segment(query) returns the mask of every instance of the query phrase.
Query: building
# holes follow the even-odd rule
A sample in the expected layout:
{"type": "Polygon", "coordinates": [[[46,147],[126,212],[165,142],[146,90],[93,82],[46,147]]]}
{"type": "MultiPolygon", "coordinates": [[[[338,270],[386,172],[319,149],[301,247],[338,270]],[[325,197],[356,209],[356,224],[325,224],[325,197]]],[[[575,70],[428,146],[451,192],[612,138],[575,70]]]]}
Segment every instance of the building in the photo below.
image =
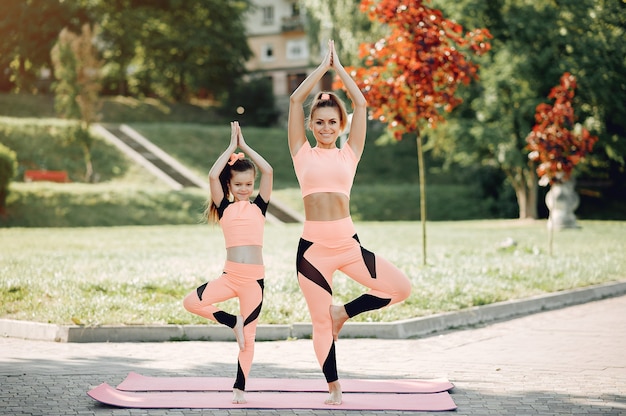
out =
{"type": "Polygon", "coordinates": [[[253,0],[253,7],[246,17],[246,27],[249,45],[254,56],[247,62],[246,67],[251,77],[267,77],[271,79],[277,106],[283,115],[287,113],[289,96],[305,78],[310,71],[318,65],[319,61],[318,56],[311,56],[306,30],[306,16],[304,10],[300,8],[299,0],[253,0]]]}

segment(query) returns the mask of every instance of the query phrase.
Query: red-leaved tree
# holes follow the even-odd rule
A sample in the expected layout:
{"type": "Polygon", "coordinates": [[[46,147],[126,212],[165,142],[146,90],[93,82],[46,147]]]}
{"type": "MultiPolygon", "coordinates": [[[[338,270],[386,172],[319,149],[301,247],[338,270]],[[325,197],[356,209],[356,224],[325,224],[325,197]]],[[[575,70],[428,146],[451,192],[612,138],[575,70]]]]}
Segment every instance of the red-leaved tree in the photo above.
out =
{"type": "Polygon", "coordinates": [[[360,11],[367,13],[370,20],[382,22],[390,30],[388,35],[374,43],[360,44],[360,57],[364,63],[362,67],[349,69],[366,97],[372,117],[386,123],[389,131],[400,141],[405,133],[416,134],[420,188],[420,210],[422,226],[423,263],[426,264],[426,208],[425,179],[421,130],[427,127],[435,127],[437,123],[444,120],[444,113],[449,112],[462,101],[456,94],[459,86],[468,83],[477,78],[478,65],[470,60],[470,56],[482,54],[490,49],[490,33],[486,28],[467,31],[460,25],[444,17],[441,11],[427,6],[430,0],[361,0],[360,11]]]}
{"type": "Polygon", "coordinates": [[[540,179],[539,184],[543,186],[550,184],[566,182],[570,179],[573,169],[592,148],[599,137],[591,135],[587,129],[575,123],[576,119],[572,103],[577,85],[575,77],[567,72],[561,76],[559,85],[554,86],[547,97],[554,100],[554,104],[541,103],[536,108],[535,119],[536,123],[526,140],[530,159],[539,163],[536,170],[540,179]]]}

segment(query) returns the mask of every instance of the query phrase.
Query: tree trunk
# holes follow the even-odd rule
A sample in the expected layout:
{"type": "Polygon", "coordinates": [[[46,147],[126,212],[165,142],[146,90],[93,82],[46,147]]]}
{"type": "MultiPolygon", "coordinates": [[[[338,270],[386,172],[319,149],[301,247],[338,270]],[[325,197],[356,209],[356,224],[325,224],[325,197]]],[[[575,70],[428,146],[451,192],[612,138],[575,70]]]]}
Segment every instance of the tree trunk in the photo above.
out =
{"type": "Polygon", "coordinates": [[[522,219],[526,217],[527,200],[527,196],[524,187],[514,184],[513,185],[515,192],[518,205],[518,210],[519,218],[522,219]]]}
{"type": "Polygon", "coordinates": [[[506,173],[515,191],[519,210],[519,219],[537,219],[538,215],[537,202],[537,179],[533,171],[525,168],[516,168],[506,173]]]}
{"type": "Polygon", "coordinates": [[[416,138],[417,144],[418,168],[419,176],[420,198],[420,217],[422,228],[422,243],[423,261],[423,265],[426,265],[427,261],[427,249],[426,226],[426,201],[425,178],[425,173],[423,153],[422,142],[422,137],[420,132],[418,129],[416,138]]]}
{"type": "Polygon", "coordinates": [[[527,218],[538,219],[538,200],[537,181],[533,181],[529,184],[528,191],[528,195],[527,202],[528,200],[527,210],[527,214],[528,214],[527,218]]]}
{"type": "Polygon", "coordinates": [[[93,166],[90,146],[84,143],[82,144],[85,166],[85,170],[84,181],[88,183],[92,182],[94,174],[93,170],[93,166]]]}
{"type": "Polygon", "coordinates": [[[19,59],[18,72],[18,76],[16,80],[16,84],[18,88],[20,93],[22,93],[26,92],[25,89],[27,83],[26,80],[27,76],[26,63],[26,58],[20,54],[19,59]]]}
{"type": "Polygon", "coordinates": [[[8,193],[7,188],[0,188],[0,218],[4,219],[7,215],[6,208],[6,201],[8,193]]]}

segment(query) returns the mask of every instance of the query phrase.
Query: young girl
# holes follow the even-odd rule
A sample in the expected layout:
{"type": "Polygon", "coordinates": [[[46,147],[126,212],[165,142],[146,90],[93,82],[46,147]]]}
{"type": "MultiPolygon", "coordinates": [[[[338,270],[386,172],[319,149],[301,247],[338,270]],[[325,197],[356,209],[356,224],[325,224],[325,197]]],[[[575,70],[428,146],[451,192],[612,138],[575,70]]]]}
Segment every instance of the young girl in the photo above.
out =
{"type": "Polygon", "coordinates": [[[305,224],[298,248],[296,264],[299,283],[310,312],[313,328],[313,345],[318,360],[327,381],[330,395],[325,404],[342,404],[342,393],[338,378],[335,351],[335,342],[342,327],[348,319],[366,311],[378,309],[404,300],[410,295],[410,283],[407,277],[393,265],[361,246],[351,218],[349,205],[350,193],[356,169],[364,148],[366,133],[367,103],[359,88],[340,63],[334,44],[330,40],[328,52],[319,67],[313,71],[291,95],[288,126],[288,142],[297,178],[300,184],[305,210],[305,224]],[[329,69],[334,69],[348,90],[353,106],[353,116],[347,142],[339,149],[335,143],[347,124],[347,113],[341,100],[331,92],[318,93],[312,102],[308,123],[317,143],[312,148],[305,135],[304,102],[314,87],[329,69]],[[337,269],[371,290],[344,305],[332,305],[332,276],[337,269]]]}
{"type": "Polygon", "coordinates": [[[264,283],[264,267],[262,254],[263,236],[265,217],[273,185],[273,170],[269,163],[245,142],[238,122],[231,122],[231,138],[229,146],[215,162],[209,173],[211,197],[207,211],[208,219],[220,223],[224,235],[227,255],[223,274],[216,279],[202,285],[188,294],[184,300],[184,307],[190,312],[228,326],[233,329],[240,349],[238,360],[237,376],[233,388],[233,403],[246,403],[244,396],[245,384],[252,365],[256,327],[262,306],[264,283]],[[238,296],[240,304],[240,315],[236,316],[219,309],[215,304],[238,296]],[[254,188],[256,170],[254,163],[260,169],[261,176],[258,194],[254,201],[250,201],[254,188]],[[243,153],[234,153],[238,147],[251,158],[245,158],[243,153]]]}

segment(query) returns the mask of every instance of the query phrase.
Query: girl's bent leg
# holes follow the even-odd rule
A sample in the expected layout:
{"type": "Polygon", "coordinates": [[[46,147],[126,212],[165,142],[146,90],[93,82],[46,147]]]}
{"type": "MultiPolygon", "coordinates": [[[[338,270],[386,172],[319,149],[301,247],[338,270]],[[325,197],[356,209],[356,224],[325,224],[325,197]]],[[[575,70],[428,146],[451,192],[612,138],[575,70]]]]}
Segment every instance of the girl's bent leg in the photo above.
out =
{"type": "Polygon", "coordinates": [[[192,313],[225,325],[233,329],[236,322],[236,316],[223,311],[218,308],[214,304],[236,297],[236,293],[229,285],[224,274],[220,278],[204,284],[191,292],[184,298],[183,305],[185,309],[192,313]]]}

